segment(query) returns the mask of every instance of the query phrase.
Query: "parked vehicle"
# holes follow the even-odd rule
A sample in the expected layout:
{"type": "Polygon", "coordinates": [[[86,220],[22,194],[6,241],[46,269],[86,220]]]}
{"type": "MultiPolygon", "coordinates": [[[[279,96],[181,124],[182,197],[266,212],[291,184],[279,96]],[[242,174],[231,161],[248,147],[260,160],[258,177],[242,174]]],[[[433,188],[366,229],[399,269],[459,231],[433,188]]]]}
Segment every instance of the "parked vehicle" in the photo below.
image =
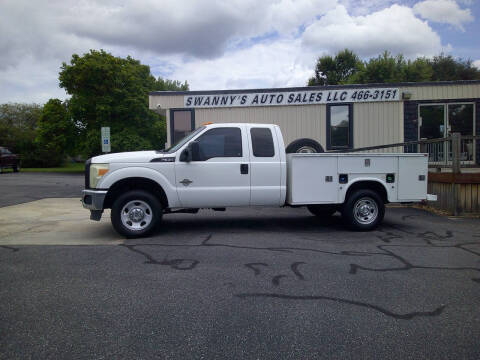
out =
{"type": "Polygon", "coordinates": [[[20,170],[19,157],[18,155],[12,153],[11,151],[4,147],[0,147],[0,173],[3,172],[3,169],[8,168],[12,168],[14,172],[18,172],[20,170]]]}
{"type": "Polygon", "coordinates": [[[436,198],[427,194],[428,154],[332,153],[312,153],[299,146],[299,153],[286,153],[281,130],[276,124],[229,124],[203,125],[166,151],[145,151],[110,154],[93,157],[86,162],[85,187],[82,198],[83,206],[91,211],[91,219],[100,220],[104,209],[111,208],[111,222],[118,233],[130,237],[147,235],[159,225],[164,214],[183,212],[194,213],[201,208],[220,210],[233,206],[306,206],[312,214],[321,217],[331,216],[335,211],[340,211],[346,224],[353,230],[372,230],[382,221],[385,211],[385,204],[391,202],[412,202],[436,198]]]}

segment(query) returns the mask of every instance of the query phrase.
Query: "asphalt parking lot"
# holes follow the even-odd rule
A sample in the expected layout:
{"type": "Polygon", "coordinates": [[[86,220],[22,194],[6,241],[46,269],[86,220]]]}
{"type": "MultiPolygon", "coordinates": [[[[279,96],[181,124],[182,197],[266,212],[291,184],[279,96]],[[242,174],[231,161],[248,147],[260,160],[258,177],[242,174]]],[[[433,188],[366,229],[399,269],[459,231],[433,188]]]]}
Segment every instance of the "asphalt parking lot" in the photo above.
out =
{"type": "Polygon", "coordinates": [[[384,224],[374,232],[354,233],[344,230],[338,215],[327,221],[320,221],[301,208],[240,208],[219,212],[205,210],[196,215],[182,214],[165,216],[162,229],[149,239],[124,240],[113,232],[106,213],[102,222],[91,222],[77,199],[83,178],[71,175],[20,174],[0,175],[1,198],[7,193],[9,201],[0,203],[0,269],[0,358],[121,358],[214,359],[235,358],[258,359],[374,358],[407,359],[479,359],[480,350],[480,221],[476,219],[453,219],[412,208],[388,208],[384,224]],[[25,192],[41,183],[44,199],[34,190],[33,202],[27,202],[25,192]],[[56,186],[63,189],[60,197],[55,192],[56,186]]]}

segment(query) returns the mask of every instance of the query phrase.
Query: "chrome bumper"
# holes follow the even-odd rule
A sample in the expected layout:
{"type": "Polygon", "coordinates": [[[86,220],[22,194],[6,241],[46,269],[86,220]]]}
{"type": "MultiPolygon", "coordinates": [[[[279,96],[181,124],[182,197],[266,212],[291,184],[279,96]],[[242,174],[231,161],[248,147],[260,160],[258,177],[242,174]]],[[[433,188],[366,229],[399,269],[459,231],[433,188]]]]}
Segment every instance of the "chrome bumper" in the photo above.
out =
{"type": "Polygon", "coordinates": [[[104,202],[107,192],[106,190],[83,190],[82,193],[82,204],[84,208],[99,211],[97,210],[103,211],[103,206],[104,202]]]}

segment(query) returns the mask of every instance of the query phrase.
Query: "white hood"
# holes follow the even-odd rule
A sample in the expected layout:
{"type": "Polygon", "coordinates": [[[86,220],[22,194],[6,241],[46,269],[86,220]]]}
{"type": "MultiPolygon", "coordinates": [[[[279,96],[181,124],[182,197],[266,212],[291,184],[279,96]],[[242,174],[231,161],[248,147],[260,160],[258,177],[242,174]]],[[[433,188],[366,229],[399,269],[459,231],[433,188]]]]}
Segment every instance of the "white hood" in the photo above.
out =
{"type": "Polygon", "coordinates": [[[92,163],[145,163],[150,161],[155,158],[160,158],[165,156],[165,154],[156,151],[150,150],[152,151],[145,151],[125,152],[108,154],[97,156],[92,158],[92,163]]]}

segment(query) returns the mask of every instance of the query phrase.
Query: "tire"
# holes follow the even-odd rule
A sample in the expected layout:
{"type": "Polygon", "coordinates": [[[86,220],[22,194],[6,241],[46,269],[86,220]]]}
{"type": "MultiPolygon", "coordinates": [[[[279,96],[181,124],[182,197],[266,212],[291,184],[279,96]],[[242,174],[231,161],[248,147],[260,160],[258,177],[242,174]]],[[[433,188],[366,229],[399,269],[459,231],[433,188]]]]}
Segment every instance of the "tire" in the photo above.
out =
{"type": "Polygon", "coordinates": [[[360,231],[367,231],[375,229],[380,223],[383,220],[385,212],[385,206],[383,201],[377,192],[365,189],[366,190],[358,190],[352,193],[345,202],[342,208],[342,217],[344,222],[351,230],[360,231]]]}
{"type": "Polygon", "coordinates": [[[316,141],[312,139],[304,138],[302,138],[294,141],[288,145],[286,149],[286,153],[323,153],[324,151],[323,147],[316,141]]]}
{"type": "Polygon", "coordinates": [[[307,208],[312,214],[320,218],[327,218],[332,216],[337,210],[338,209],[334,206],[328,205],[308,205],[307,208]]]}
{"type": "Polygon", "coordinates": [[[161,203],[155,196],[148,192],[141,190],[133,190],[120,195],[114,202],[111,211],[111,221],[114,228],[119,234],[129,238],[142,237],[151,234],[157,227],[161,221],[163,210],[161,203]]]}

